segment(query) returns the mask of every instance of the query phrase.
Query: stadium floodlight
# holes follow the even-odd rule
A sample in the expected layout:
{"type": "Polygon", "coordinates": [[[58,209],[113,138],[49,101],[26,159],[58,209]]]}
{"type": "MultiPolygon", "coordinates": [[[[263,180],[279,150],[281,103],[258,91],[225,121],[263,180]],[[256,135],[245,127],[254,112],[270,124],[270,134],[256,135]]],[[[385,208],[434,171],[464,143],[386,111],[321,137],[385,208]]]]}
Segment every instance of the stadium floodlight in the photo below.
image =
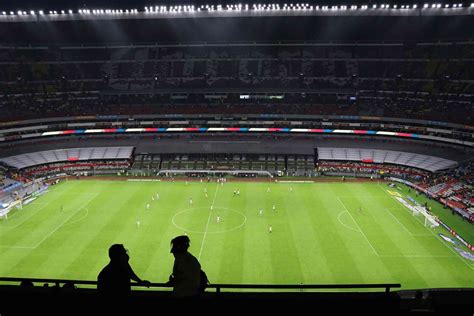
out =
{"type": "Polygon", "coordinates": [[[23,12],[22,11],[18,11],[17,14],[19,15],[23,15],[23,12]]]}
{"type": "Polygon", "coordinates": [[[8,14],[4,11],[2,11],[2,15],[5,15],[8,14]]]}
{"type": "Polygon", "coordinates": [[[474,8],[474,3],[471,3],[470,7],[473,8],[474,8]]]}
{"type": "Polygon", "coordinates": [[[30,13],[31,15],[35,15],[35,11],[33,10],[31,10],[30,13]]]}
{"type": "Polygon", "coordinates": [[[68,10],[69,14],[73,14],[73,10],[68,10]]]}
{"type": "Polygon", "coordinates": [[[422,7],[427,8],[430,6],[428,4],[423,4],[425,5],[422,7]]]}
{"type": "Polygon", "coordinates": [[[415,9],[417,8],[417,5],[415,3],[412,8],[415,9]]]}
{"type": "Polygon", "coordinates": [[[16,14],[12,11],[10,11],[10,15],[14,15],[16,14]]]}

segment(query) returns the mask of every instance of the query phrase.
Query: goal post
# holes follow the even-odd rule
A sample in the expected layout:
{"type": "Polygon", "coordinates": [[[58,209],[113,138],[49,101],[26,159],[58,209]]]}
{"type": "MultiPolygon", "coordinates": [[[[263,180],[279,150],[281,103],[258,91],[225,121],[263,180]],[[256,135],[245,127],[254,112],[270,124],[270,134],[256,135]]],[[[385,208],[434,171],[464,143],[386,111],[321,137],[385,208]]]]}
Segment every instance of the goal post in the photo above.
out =
{"type": "Polygon", "coordinates": [[[426,227],[435,228],[439,226],[439,222],[437,221],[437,217],[429,213],[424,207],[420,206],[415,206],[414,209],[415,207],[418,211],[418,213],[423,215],[424,217],[424,226],[426,227]]]}
{"type": "Polygon", "coordinates": [[[5,208],[0,209],[0,219],[4,219],[4,220],[8,219],[8,215],[11,211],[15,209],[20,210],[22,209],[22,200],[20,199],[21,200],[17,200],[11,203],[5,208]]]}
{"type": "Polygon", "coordinates": [[[400,197],[395,197],[395,199],[399,201],[401,203],[411,211],[413,216],[417,216],[422,215],[424,218],[424,226],[427,227],[434,228],[439,226],[440,225],[435,216],[429,213],[429,211],[424,207],[420,205],[412,205],[402,198],[400,197]]]}

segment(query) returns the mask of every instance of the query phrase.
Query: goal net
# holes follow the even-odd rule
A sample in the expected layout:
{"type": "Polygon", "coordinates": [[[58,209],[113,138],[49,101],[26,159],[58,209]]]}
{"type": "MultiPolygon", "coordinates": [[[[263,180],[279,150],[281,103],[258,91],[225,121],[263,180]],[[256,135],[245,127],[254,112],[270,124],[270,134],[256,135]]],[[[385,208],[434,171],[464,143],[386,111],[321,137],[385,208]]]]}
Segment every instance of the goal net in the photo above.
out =
{"type": "Polygon", "coordinates": [[[13,210],[21,210],[22,208],[22,200],[18,200],[11,203],[7,206],[4,208],[0,208],[0,219],[4,219],[4,220],[8,219],[8,214],[13,210]]]}
{"type": "Polygon", "coordinates": [[[410,210],[412,211],[412,215],[415,216],[423,216],[424,220],[424,226],[427,227],[434,228],[439,226],[439,222],[437,220],[436,216],[433,215],[429,213],[429,212],[425,207],[417,205],[410,205],[407,201],[402,198],[398,197],[395,197],[397,200],[410,210]]]}

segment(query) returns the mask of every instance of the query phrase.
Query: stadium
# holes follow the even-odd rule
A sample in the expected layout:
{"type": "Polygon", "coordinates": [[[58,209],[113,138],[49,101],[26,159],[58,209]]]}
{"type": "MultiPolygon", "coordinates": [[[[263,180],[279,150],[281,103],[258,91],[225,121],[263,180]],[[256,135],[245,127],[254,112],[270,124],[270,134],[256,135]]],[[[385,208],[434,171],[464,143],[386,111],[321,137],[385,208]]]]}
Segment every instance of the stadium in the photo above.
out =
{"type": "Polygon", "coordinates": [[[40,7],[26,3],[0,9],[0,298],[0,314],[24,311],[15,301],[30,301],[47,310],[59,300],[80,306],[97,305],[97,280],[102,268],[108,264],[110,245],[124,244],[136,275],[152,284],[132,283],[130,295],[134,307],[180,303],[168,281],[174,260],[169,241],[178,236],[190,237],[189,252],[198,260],[210,282],[198,302],[213,306],[227,303],[244,310],[249,302],[277,311],[282,305],[294,303],[352,311],[452,312],[455,308],[472,314],[474,306],[474,3],[206,3],[153,4],[113,6],[40,7]]]}

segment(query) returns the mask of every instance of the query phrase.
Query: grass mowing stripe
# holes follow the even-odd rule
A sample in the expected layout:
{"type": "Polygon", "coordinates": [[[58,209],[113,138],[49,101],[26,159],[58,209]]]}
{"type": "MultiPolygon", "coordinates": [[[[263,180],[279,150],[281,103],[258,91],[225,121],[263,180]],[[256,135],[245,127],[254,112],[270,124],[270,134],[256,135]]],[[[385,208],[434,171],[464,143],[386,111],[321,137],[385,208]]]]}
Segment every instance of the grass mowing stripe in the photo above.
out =
{"type": "Polygon", "coordinates": [[[360,231],[360,232],[364,237],[367,242],[370,246],[371,248],[377,256],[379,256],[378,252],[377,252],[368,239],[364,232],[363,232],[358,224],[350,212],[346,207],[344,203],[341,201],[339,197],[337,197],[337,199],[344,208],[349,214],[354,222],[357,226],[360,231]]]}
{"type": "MultiPolygon", "coordinates": [[[[139,276],[154,282],[165,282],[172,269],[173,257],[169,252],[169,241],[183,230],[174,227],[171,221],[174,215],[190,206],[187,197],[193,197],[195,208],[178,218],[183,227],[196,230],[201,233],[188,232],[191,241],[191,252],[198,254],[201,249],[201,263],[213,283],[306,283],[375,283],[392,282],[401,283],[404,289],[443,287],[473,287],[474,275],[458,257],[440,244],[438,236],[427,232],[424,226],[385,192],[381,192],[376,183],[317,183],[304,185],[230,182],[219,188],[215,200],[212,195],[213,183],[190,183],[186,187],[184,182],[143,183],[112,181],[79,180],[61,184],[52,188],[55,194],[42,196],[40,200],[51,204],[16,229],[9,230],[1,224],[16,225],[19,221],[0,222],[0,240],[20,246],[34,246],[91,198],[90,192],[97,192],[99,196],[87,205],[88,216],[83,208],[37,248],[0,248],[0,276],[41,277],[93,280],[108,261],[107,250],[112,243],[124,243],[131,253],[130,261],[139,276]],[[358,234],[363,233],[378,253],[378,258],[358,234]],[[228,230],[241,223],[244,215],[248,219],[240,229],[228,230]],[[159,191],[160,200],[152,202],[151,197],[159,191]],[[205,199],[203,189],[209,185],[209,197],[205,199]],[[135,224],[135,219],[139,216],[142,224],[139,229],[135,224]],[[232,191],[239,188],[241,197],[233,196],[232,191]],[[209,203],[213,202],[214,210],[209,218],[209,203]],[[427,233],[415,238],[406,231],[414,234],[427,233]],[[215,215],[220,215],[220,225],[215,220],[215,215]],[[273,224],[273,233],[269,234],[268,227],[273,224]],[[202,239],[208,221],[206,239],[202,239]],[[64,212],[59,214],[60,205],[64,205],[64,212]],[[149,212],[145,206],[148,201],[151,205],[149,212]],[[271,208],[274,203],[277,208],[275,213],[271,208]],[[353,228],[344,227],[340,221],[353,228]],[[359,205],[364,212],[357,212],[359,205]],[[259,208],[265,209],[259,216],[259,208]]],[[[442,211],[433,201],[427,201],[435,210],[442,211]]]]}
{"type": "Polygon", "coordinates": [[[432,236],[428,234],[415,234],[408,230],[404,224],[400,222],[400,221],[388,208],[384,208],[392,217],[393,218],[399,223],[406,232],[412,236],[432,236]]]}
{"type": "MultiPolygon", "coordinates": [[[[463,258],[458,255],[460,254],[457,253],[447,245],[444,243],[440,241],[443,245],[447,247],[449,250],[455,254],[457,258],[463,262],[469,268],[474,270],[474,267],[469,264],[463,260],[463,258]]],[[[389,196],[393,199],[396,200],[388,193],[379,185],[379,188],[389,196]]],[[[430,233],[434,235],[436,239],[437,239],[435,234],[428,228],[426,228],[430,233]]],[[[416,219],[418,222],[420,221],[416,218],[416,219]]]]}
{"type": "Polygon", "coordinates": [[[211,206],[211,210],[209,212],[208,218],[204,233],[200,249],[198,257],[198,260],[200,260],[202,254],[203,246],[204,248],[205,239],[207,234],[211,216],[217,194],[219,187],[219,185],[217,185],[214,196],[211,206]]]}

